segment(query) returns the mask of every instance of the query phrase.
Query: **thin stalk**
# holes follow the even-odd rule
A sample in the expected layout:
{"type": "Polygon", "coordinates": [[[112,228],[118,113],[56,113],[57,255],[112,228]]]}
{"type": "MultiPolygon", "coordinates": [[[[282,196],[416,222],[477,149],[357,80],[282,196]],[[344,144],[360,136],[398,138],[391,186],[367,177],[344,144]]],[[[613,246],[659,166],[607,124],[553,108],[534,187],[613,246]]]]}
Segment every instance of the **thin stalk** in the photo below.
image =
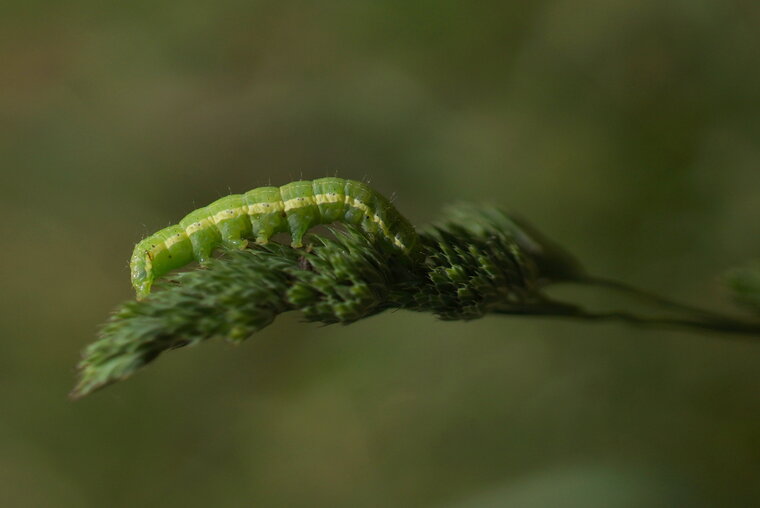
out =
{"type": "Polygon", "coordinates": [[[514,316],[533,316],[565,318],[587,321],[616,321],[638,326],[665,328],[683,328],[697,331],[726,333],[735,335],[760,337],[760,322],[750,322],[714,314],[710,317],[680,317],[644,316],[624,311],[594,312],[575,305],[557,301],[548,300],[539,306],[529,307],[522,309],[494,309],[492,313],[514,316]]]}
{"type": "Polygon", "coordinates": [[[734,321],[734,319],[716,312],[691,305],[675,301],[620,281],[598,277],[590,276],[574,281],[586,285],[610,289],[637,299],[643,302],[657,306],[661,308],[719,321],[734,321]]]}

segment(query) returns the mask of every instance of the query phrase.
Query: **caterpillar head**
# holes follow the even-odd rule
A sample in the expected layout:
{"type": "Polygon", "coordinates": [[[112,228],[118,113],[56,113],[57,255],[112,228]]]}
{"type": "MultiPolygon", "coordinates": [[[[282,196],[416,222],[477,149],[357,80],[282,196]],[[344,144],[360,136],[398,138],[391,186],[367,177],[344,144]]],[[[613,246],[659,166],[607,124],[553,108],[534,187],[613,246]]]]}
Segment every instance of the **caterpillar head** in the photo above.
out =
{"type": "Polygon", "coordinates": [[[141,300],[148,296],[154,279],[152,260],[149,252],[139,243],[136,247],[130,262],[131,280],[137,296],[137,300],[141,300]]]}

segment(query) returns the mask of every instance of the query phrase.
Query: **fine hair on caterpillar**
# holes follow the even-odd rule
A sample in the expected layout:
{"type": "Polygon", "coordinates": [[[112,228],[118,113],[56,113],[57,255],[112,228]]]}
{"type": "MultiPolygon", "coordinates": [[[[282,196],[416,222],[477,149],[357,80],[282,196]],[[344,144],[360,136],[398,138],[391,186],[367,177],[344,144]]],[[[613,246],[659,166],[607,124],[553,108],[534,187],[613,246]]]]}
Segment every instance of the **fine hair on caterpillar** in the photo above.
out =
{"type": "Polygon", "coordinates": [[[131,279],[139,300],[149,295],[153,281],[165,274],[195,261],[206,265],[217,247],[245,248],[250,240],[264,245],[277,233],[290,233],[292,248],[303,247],[303,237],[311,227],[338,222],[358,226],[366,233],[380,235],[407,255],[418,249],[418,238],[415,229],[395,208],[388,199],[361,182],[333,177],[327,177],[310,181],[300,180],[278,187],[260,187],[241,194],[235,194],[223,197],[205,207],[192,211],[175,225],[162,229],[139,242],[135,247],[130,263],[131,279]]]}

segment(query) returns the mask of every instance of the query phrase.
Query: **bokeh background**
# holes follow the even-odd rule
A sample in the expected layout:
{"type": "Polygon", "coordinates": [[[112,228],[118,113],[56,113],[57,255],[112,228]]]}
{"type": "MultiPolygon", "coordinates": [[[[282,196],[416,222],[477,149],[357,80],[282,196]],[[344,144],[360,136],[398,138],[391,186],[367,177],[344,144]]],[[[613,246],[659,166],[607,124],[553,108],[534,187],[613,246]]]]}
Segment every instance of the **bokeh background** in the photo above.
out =
{"type": "MultiPolygon", "coordinates": [[[[0,22],[0,225],[3,242],[0,267],[0,501],[2,507],[265,506],[314,507],[531,507],[758,506],[760,500],[760,344],[711,335],[535,319],[494,317],[468,323],[440,323],[430,315],[390,312],[349,326],[319,327],[288,314],[238,348],[219,341],[166,354],[133,378],[76,403],[67,399],[79,353],[117,303],[132,296],[126,263],[136,240],[226,193],[328,175],[369,180],[418,225],[434,219],[445,204],[460,199],[492,202],[518,212],[581,258],[592,271],[712,308],[727,309],[717,275],[760,253],[760,3],[748,1],[671,0],[417,1],[124,1],[5,1],[0,22]]],[[[598,301],[619,304],[607,294],[598,301]]]]}

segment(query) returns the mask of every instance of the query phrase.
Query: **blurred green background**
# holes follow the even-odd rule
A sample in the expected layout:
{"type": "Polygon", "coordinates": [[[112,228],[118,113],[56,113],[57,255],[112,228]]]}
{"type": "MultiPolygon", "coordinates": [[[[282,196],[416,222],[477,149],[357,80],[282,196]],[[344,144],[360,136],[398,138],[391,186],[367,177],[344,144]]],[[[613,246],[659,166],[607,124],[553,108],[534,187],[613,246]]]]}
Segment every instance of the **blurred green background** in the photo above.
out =
{"type": "Polygon", "coordinates": [[[760,253],[760,4],[752,1],[663,0],[579,0],[463,2],[446,1],[217,2],[49,2],[16,0],[0,7],[0,205],[2,237],[0,343],[0,507],[264,506],[325,507],[433,506],[492,507],[758,506],[760,502],[760,345],[726,337],[524,318],[488,318],[468,323],[445,323],[407,312],[387,313],[347,327],[311,325],[290,314],[237,348],[219,341],[166,354],[133,378],[76,403],[67,399],[79,353],[118,302],[133,297],[126,263],[136,240],[220,196],[267,184],[330,175],[369,180],[418,225],[435,218],[443,205],[458,199],[492,202],[518,212],[580,257],[594,273],[631,282],[692,303],[726,309],[716,275],[760,253]]]}

